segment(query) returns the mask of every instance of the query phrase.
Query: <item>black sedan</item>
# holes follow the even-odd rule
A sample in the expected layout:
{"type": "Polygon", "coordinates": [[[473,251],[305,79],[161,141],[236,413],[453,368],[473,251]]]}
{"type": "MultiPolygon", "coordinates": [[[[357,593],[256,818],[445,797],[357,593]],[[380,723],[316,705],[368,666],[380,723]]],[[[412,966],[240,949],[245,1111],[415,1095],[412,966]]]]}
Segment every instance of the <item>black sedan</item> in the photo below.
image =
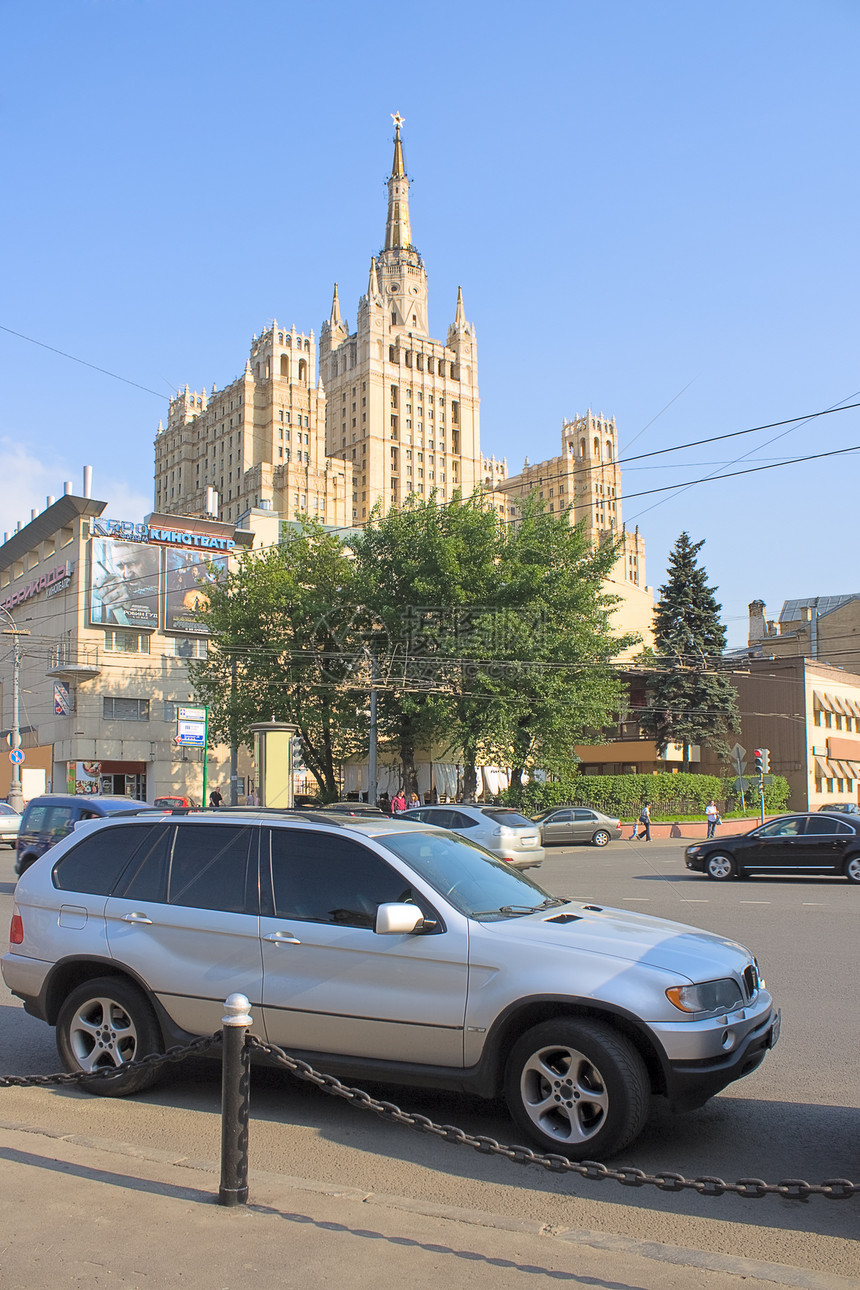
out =
{"type": "Polygon", "coordinates": [[[780,816],[742,835],[727,836],[686,847],[685,853],[686,867],[718,881],[745,877],[753,873],[797,874],[802,876],[833,875],[844,876],[849,882],[860,883],[860,819],[816,813],[780,816]]]}

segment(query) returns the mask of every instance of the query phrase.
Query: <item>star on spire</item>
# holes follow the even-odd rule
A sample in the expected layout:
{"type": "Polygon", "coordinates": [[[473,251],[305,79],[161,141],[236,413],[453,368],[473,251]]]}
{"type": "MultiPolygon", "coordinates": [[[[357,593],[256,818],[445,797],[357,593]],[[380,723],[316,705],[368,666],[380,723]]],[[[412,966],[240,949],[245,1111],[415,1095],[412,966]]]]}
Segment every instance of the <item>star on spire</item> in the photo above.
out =
{"type": "Polygon", "coordinates": [[[391,114],[392,119],[395,125],[396,131],[399,132],[401,127],[405,124],[405,120],[398,111],[397,113],[391,114]]]}

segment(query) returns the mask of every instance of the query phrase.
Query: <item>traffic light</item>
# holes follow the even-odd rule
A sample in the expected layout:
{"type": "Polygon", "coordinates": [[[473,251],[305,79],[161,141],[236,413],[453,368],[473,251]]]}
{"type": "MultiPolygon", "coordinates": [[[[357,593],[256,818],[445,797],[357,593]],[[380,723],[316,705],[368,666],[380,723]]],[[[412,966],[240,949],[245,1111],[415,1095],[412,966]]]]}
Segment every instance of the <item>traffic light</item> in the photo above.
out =
{"type": "Polygon", "coordinates": [[[761,776],[769,773],[769,750],[765,748],[754,750],[755,765],[756,773],[761,776]]]}

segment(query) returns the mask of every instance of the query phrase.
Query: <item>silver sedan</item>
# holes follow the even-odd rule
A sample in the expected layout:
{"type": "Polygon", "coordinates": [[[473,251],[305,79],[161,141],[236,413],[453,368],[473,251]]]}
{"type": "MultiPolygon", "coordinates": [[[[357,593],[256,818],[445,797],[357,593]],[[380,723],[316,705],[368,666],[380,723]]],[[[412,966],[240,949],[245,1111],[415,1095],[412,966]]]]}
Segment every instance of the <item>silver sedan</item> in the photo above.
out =
{"type": "Polygon", "coordinates": [[[497,857],[521,870],[539,866],[545,857],[541,841],[540,830],[534,823],[511,808],[492,806],[451,804],[426,806],[401,813],[393,818],[430,824],[458,833],[483,847],[497,857]]]}
{"type": "Polygon", "coordinates": [[[577,807],[564,807],[541,811],[533,818],[533,822],[539,826],[543,844],[581,842],[589,842],[598,847],[603,847],[613,840],[618,840],[623,836],[619,817],[609,817],[593,808],[577,807]]]}

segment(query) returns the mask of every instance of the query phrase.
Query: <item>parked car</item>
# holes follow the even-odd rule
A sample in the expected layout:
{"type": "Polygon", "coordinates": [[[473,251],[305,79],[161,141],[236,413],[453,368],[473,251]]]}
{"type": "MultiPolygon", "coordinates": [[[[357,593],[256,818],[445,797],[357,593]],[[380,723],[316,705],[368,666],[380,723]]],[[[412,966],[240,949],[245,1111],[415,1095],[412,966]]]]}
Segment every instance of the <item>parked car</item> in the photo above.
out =
{"type": "Polygon", "coordinates": [[[5,843],[15,850],[21,822],[22,815],[4,802],[0,802],[0,842],[5,843]]]}
{"type": "Polygon", "coordinates": [[[120,796],[44,794],[30,800],[23,812],[16,845],[17,853],[14,869],[17,875],[22,875],[38,857],[65,837],[82,821],[105,816],[115,812],[138,808],[145,805],[133,799],[120,796]]]}
{"type": "Polygon", "coordinates": [[[860,883],[860,821],[848,816],[815,812],[781,816],[742,835],[727,836],[686,847],[685,862],[688,869],[704,873],[713,880],[722,881],[758,873],[813,875],[825,874],[843,876],[853,883],[860,883]]]}
{"type": "Polygon", "coordinates": [[[835,813],[845,813],[860,816],[860,805],[853,803],[837,803],[818,807],[818,812],[835,813]]]}
{"type": "Polygon", "coordinates": [[[356,817],[371,816],[385,817],[385,812],[380,808],[368,802],[343,800],[314,808],[328,811],[332,811],[356,817]]]}
{"type": "Polygon", "coordinates": [[[538,867],[544,859],[544,852],[540,839],[540,831],[532,821],[510,808],[491,806],[451,805],[433,805],[416,808],[400,813],[397,818],[429,824],[461,834],[483,847],[494,855],[519,869],[538,867]]]}
{"type": "MultiPolygon", "coordinates": [[[[85,823],[30,867],[17,883],[2,977],[30,1014],[55,1027],[59,1053],[67,1071],[105,1072],[220,1028],[225,997],[239,991],[251,999],[254,1030],[320,1069],[347,1078],[432,1086],[505,1099],[518,1128],[542,1149],[601,1160],[632,1143],[647,1119],[651,1094],[663,1095],[674,1109],[692,1109],[758,1066],[779,1035],[779,1017],[752,954],[731,939],[629,911],[551,896],[526,876],[455,833],[399,819],[188,814],[158,815],[150,813],[85,823]]],[[[134,1066],[86,1086],[107,1096],[136,1092],[158,1079],[151,1066],[134,1066]]]]}
{"type": "Polygon", "coordinates": [[[556,843],[591,842],[594,846],[603,847],[613,840],[619,840],[622,836],[621,822],[617,817],[609,817],[593,808],[579,807],[563,807],[544,810],[533,817],[533,821],[539,825],[544,846],[556,843]]]}
{"type": "Polygon", "coordinates": [[[169,795],[155,798],[153,802],[153,806],[162,808],[173,809],[194,808],[197,804],[190,798],[178,795],[169,795]]]}

